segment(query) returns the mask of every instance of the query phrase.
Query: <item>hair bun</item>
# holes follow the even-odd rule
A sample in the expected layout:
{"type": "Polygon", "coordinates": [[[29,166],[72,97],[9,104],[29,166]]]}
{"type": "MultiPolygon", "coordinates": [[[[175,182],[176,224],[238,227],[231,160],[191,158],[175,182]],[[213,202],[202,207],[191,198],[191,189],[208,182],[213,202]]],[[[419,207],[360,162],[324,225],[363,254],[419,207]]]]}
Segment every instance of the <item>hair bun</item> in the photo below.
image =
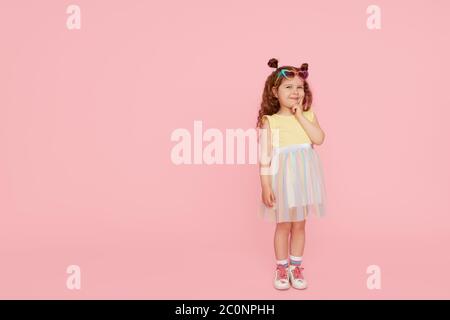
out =
{"type": "Polygon", "coordinates": [[[308,63],[303,63],[300,68],[301,73],[302,72],[304,80],[305,79],[307,78],[309,74],[308,69],[308,63]]]}
{"type": "Polygon", "coordinates": [[[268,63],[268,65],[272,68],[278,68],[278,60],[274,58],[271,58],[268,63]]]}

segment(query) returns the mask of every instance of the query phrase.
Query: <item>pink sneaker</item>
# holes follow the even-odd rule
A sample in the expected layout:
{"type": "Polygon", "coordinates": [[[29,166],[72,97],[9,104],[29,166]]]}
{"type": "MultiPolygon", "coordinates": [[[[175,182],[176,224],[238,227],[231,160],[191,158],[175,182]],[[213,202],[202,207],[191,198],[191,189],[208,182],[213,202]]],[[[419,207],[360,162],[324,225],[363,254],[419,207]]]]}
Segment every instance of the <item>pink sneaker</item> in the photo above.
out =
{"type": "Polygon", "coordinates": [[[290,281],[293,287],[297,289],[306,289],[307,287],[307,283],[303,276],[302,272],[304,268],[299,266],[295,266],[291,265],[288,272],[290,281]]]}
{"type": "Polygon", "coordinates": [[[275,272],[274,287],[277,289],[281,290],[285,290],[290,288],[290,285],[288,277],[288,268],[281,265],[278,265],[276,270],[275,272]]]}

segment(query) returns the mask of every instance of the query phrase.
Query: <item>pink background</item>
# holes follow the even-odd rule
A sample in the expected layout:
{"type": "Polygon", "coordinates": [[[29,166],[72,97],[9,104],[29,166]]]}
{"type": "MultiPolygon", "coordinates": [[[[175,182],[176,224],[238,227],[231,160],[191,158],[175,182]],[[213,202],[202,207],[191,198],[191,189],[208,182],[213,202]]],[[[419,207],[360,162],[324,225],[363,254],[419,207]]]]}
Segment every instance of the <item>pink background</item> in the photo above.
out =
{"type": "Polygon", "coordinates": [[[313,299],[450,298],[449,252],[450,232],[450,154],[448,144],[450,47],[448,43],[448,1],[236,1],[20,1],[0,1],[0,220],[0,298],[14,298],[265,299],[313,299]],[[324,144],[316,148],[323,162],[329,199],[327,218],[308,220],[304,260],[305,274],[310,284],[309,290],[280,292],[271,287],[274,269],[273,224],[261,220],[257,213],[260,191],[257,165],[174,165],[170,159],[172,130],[185,127],[193,134],[193,120],[202,120],[204,129],[254,128],[265,78],[271,70],[266,63],[272,57],[279,58],[280,65],[309,63],[315,111],[327,136],[324,144]],[[81,30],[66,29],[66,7],[72,3],[81,7],[81,30]],[[381,7],[381,30],[368,30],[366,8],[373,3],[381,7]],[[81,266],[81,290],[68,290],[66,268],[72,264],[81,266]],[[381,267],[381,290],[368,290],[366,269],[370,264],[381,267]]]}

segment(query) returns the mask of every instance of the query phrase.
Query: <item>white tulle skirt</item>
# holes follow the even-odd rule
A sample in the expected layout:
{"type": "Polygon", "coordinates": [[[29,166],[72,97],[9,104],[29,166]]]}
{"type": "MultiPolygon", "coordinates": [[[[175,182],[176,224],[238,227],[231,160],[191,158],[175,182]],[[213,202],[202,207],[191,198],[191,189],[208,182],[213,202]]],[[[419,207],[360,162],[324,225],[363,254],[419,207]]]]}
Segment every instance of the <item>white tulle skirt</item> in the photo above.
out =
{"type": "Polygon", "coordinates": [[[270,169],[267,168],[271,174],[271,182],[276,201],[272,207],[267,207],[261,201],[260,214],[265,219],[275,222],[286,222],[301,221],[305,219],[312,213],[319,217],[325,216],[326,193],[321,160],[311,144],[297,144],[279,148],[274,148],[270,169]]]}

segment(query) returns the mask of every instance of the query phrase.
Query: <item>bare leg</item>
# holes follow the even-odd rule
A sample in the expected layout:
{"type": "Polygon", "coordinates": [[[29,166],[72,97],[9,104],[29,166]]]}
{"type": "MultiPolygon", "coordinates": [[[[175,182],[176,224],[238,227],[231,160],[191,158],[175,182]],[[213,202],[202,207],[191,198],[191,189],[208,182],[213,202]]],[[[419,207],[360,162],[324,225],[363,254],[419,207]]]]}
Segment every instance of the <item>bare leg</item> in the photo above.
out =
{"type": "Polygon", "coordinates": [[[302,221],[292,222],[291,230],[290,249],[290,254],[298,257],[303,256],[305,243],[305,229],[306,219],[302,221]]]}
{"type": "Polygon", "coordinates": [[[289,235],[291,228],[291,223],[289,222],[284,222],[280,223],[276,223],[276,227],[274,239],[274,246],[276,259],[279,260],[288,259],[288,243],[289,235]]]}

